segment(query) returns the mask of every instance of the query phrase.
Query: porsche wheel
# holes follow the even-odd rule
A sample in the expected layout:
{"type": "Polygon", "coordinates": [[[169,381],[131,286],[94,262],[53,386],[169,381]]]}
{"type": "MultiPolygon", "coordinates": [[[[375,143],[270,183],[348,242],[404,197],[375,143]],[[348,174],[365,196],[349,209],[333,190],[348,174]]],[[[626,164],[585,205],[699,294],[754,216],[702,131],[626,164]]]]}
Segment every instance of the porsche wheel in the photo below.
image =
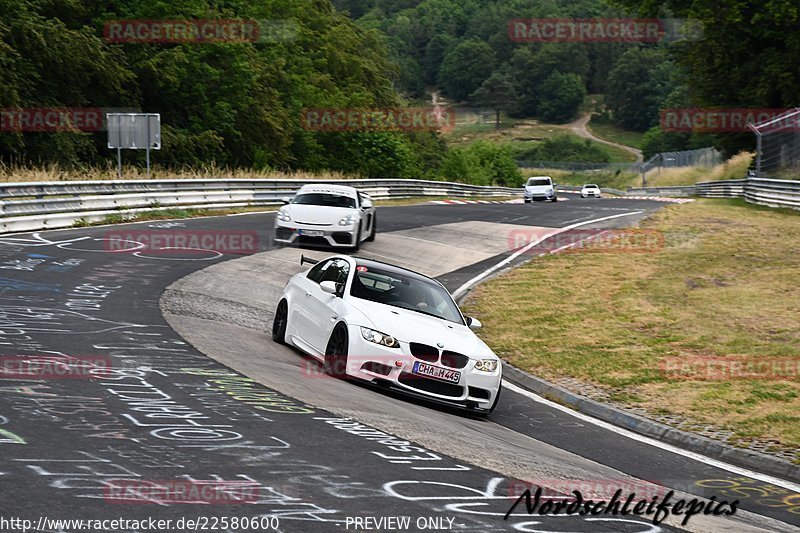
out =
{"type": "Polygon", "coordinates": [[[286,343],[285,338],[288,320],[288,305],[286,300],[281,300],[276,310],[273,323],[272,336],[273,341],[282,344],[286,343]]]}
{"type": "Polygon", "coordinates": [[[342,324],[338,324],[334,329],[328,342],[325,354],[324,366],[327,373],[332,376],[338,378],[345,378],[347,375],[346,369],[348,356],[348,348],[349,346],[347,328],[342,324]]]}
{"type": "Polygon", "coordinates": [[[362,228],[362,224],[360,221],[359,223],[356,234],[355,235],[355,243],[351,248],[353,252],[358,252],[360,248],[360,244],[362,228]]]}
{"type": "Polygon", "coordinates": [[[369,237],[365,240],[368,242],[372,242],[375,240],[376,234],[376,230],[377,220],[376,215],[373,215],[372,222],[372,226],[371,231],[369,237]]]}

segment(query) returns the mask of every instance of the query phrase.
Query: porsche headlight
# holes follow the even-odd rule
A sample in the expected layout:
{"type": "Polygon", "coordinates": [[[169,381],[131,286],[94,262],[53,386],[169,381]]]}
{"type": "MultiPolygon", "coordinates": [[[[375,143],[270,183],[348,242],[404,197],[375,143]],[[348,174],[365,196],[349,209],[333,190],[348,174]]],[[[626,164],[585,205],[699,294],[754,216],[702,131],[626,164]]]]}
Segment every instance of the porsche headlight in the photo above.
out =
{"type": "Polygon", "coordinates": [[[340,220],[338,224],[341,226],[349,226],[353,225],[356,221],[356,215],[347,215],[340,220]]]}
{"type": "Polygon", "coordinates": [[[282,222],[289,222],[291,221],[291,217],[288,211],[289,210],[279,210],[278,214],[277,215],[277,219],[282,222]]]}
{"type": "Polygon", "coordinates": [[[370,342],[392,348],[396,348],[400,346],[398,341],[394,337],[365,327],[361,327],[361,332],[364,339],[370,342]]]}
{"type": "Polygon", "coordinates": [[[476,362],[475,369],[479,371],[487,372],[491,373],[496,371],[498,363],[498,361],[493,359],[486,359],[476,362]]]}

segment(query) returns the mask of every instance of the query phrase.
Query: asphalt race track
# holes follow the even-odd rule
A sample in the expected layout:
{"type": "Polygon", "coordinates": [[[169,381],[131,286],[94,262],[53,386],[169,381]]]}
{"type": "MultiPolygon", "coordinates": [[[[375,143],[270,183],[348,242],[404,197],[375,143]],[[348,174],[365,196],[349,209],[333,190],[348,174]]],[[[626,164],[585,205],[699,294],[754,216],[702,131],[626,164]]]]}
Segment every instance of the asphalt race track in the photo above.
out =
{"type": "MultiPolygon", "coordinates": [[[[320,375],[311,360],[288,348],[273,344],[265,329],[271,322],[276,293],[298,266],[299,249],[271,247],[272,213],[121,225],[0,237],[0,347],[5,373],[0,379],[0,501],[5,515],[33,521],[30,531],[77,532],[81,527],[53,524],[50,519],[171,519],[161,531],[247,531],[230,520],[262,517],[257,531],[393,531],[388,523],[357,529],[353,518],[410,517],[410,530],[501,531],[787,531],[800,526],[800,495],[773,480],[707,464],[698,459],[653,446],[583,420],[528,395],[506,388],[496,411],[486,420],[320,375]],[[684,529],[674,518],[656,527],[646,516],[528,516],[522,504],[508,520],[502,519],[525,483],[549,485],[559,494],[590,484],[639,489],[649,497],[661,487],[720,501],[741,500],[736,516],[696,515],[684,529]],[[240,232],[257,237],[260,255],[236,254],[194,249],[145,250],[133,242],[123,250],[110,244],[114,235],[175,232],[240,232]],[[8,371],[19,357],[70,365],[66,374],[28,376],[8,371]],[[216,499],[164,500],[164,485],[225,487],[216,499]],[[137,499],[123,488],[137,486],[137,499]],[[184,520],[200,520],[192,528],[184,520]]],[[[602,218],[585,229],[628,226],[665,203],[622,199],[582,200],[570,195],[569,200],[553,204],[430,205],[378,208],[378,240],[364,245],[359,255],[394,261],[436,275],[452,291],[511,254],[511,241],[602,218]]],[[[119,531],[153,531],[144,525],[119,531]]],[[[302,252],[317,257],[327,255],[319,250],[302,252]]]]}

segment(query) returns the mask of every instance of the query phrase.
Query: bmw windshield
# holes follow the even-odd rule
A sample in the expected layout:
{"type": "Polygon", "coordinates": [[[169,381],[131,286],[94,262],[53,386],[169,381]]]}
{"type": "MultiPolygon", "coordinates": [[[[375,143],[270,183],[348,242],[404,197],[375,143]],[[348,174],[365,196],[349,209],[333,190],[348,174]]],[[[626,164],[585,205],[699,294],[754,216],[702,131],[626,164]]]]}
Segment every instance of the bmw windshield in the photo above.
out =
{"type": "Polygon", "coordinates": [[[407,275],[385,269],[363,266],[359,266],[356,271],[350,293],[354,297],[409,310],[463,325],[464,323],[461,313],[447,291],[439,284],[422,276],[411,273],[407,275]]]}

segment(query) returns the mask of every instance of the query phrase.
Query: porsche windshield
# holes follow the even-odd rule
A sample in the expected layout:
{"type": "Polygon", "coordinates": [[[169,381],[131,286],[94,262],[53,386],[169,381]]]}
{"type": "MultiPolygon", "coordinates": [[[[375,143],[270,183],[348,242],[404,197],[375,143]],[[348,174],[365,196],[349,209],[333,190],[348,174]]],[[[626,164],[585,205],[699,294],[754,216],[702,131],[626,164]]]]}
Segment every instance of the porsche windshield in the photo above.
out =
{"type": "Polygon", "coordinates": [[[359,265],[353,280],[350,294],[355,297],[417,312],[429,315],[459,324],[464,324],[460,311],[446,290],[440,285],[419,275],[411,273],[406,274],[392,270],[359,265]]]}
{"type": "Polygon", "coordinates": [[[297,195],[291,203],[295,204],[310,205],[336,207],[347,208],[356,208],[356,202],[355,198],[336,194],[322,193],[306,193],[297,195]]]}

